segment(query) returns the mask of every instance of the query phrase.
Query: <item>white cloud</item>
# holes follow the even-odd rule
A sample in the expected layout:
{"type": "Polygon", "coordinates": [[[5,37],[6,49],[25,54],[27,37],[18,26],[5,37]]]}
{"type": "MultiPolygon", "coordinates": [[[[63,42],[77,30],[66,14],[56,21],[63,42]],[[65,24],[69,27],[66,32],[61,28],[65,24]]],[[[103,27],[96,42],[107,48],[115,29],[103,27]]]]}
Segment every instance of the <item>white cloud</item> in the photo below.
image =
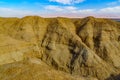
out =
{"type": "Polygon", "coordinates": [[[95,12],[95,9],[82,9],[84,10],[79,10],[80,13],[85,13],[86,14],[95,12]]]}
{"type": "Polygon", "coordinates": [[[111,2],[107,3],[107,5],[111,6],[112,5],[116,5],[120,3],[120,0],[118,0],[111,2]]]}
{"type": "Polygon", "coordinates": [[[111,7],[103,8],[99,10],[100,12],[109,13],[120,13],[120,6],[114,6],[116,7],[111,7]]]}
{"type": "Polygon", "coordinates": [[[63,11],[63,9],[62,8],[58,6],[49,5],[44,8],[48,10],[59,11],[63,11]]]}
{"type": "Polygon", "coordinates": [[[32,11],[26,10],[15,9],[11,8],[0,7],[0,16],[7,17],[22,17],[28,15],[34,15],[36,14],[32,11]]]}
{"type": "Polygon", "coordinates": [[[107,5],[115,5],[119,2],[109,2],[111,3],[107,3],[107,5]]]}
{"type": "Polygon", "coordinates": [[[77,8],[73,6],[59,6],[53,5],[49,5],[44,8],[47,10],[60,12],[65,12],[68,11],[66,12],[70,11],[69,12],[77,10],[77,8]]]}
{"type": "Polygon", "coordinates": [[[91,13],[95,11],[94,9],[78,9],[77,7],[71,6],[61,6],[49,5],[50,6],[46,6],[45,9],[48,10],[52,11],[53,13],[55,11],[65,13],[63,12],[68,13],[82,13],[87,14],[91,13]]]}
{"type": "Polygon", "coordinates": [[[79,9],[78,7],[70,6],[54,6],[50,5],[55,8],[50,9],[48,8],[46,8],[48,12],[51,11],[53,12],[57,10],[60,12],[56,12],[57,14],[55,15],[59,14],[58,17],[60,15],[61,17],[61,14],[66,16],[69,15],[67,16],[72,17],[73,15],[73,17],[88,16],[104,17],[120,17],[119,13],[120,15],[120,6],[108,7],[103,8],[99,9],[79,9]]]}
{"type": "Polygon", "coordinates": [[[48,0],[51,2],[56,2],[64,4],[69,4],[80,3],[86,0],[48,0]]]}
{"type": "Polygon", "coordinates": [[[118,18],[119,17],[120,19],[120,6],[108,7],[103,8],[99,9],[81,9],[77,7],[71,6],[61,6],[49,5],[45,7],[42,11],[40,10],[26,10],[14,8],[0,7],[0,16],[5,17],[21,17],[29,15],[36,15],[44,17],[54,17],[58,16],[67,17],[82,17],[89,16],[104,17],[114,17],[118,18]]]}
{"type": "Polygon", "coordinates": [[[77,8],[73,6],[67,6],[65,7],[64,8],[64,9],[69,10],[77,10],[77,8]]]}

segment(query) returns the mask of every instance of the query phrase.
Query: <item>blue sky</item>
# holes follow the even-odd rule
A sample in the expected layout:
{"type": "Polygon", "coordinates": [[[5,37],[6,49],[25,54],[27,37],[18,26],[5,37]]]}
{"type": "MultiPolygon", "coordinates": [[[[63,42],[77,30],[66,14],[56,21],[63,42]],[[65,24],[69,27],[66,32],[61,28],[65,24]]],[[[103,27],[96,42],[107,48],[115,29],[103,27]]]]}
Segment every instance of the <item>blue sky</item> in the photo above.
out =
{"type": "Polygon", "coordinates": [[[84,17],[88,16],[101,17],[105,17],[120,18],[120,0],[0,0],[0,16],[3,17],[23,17],[27,15],[36,15],[44,17],[55,17],[59,16],[64,17],[84,17]]]}

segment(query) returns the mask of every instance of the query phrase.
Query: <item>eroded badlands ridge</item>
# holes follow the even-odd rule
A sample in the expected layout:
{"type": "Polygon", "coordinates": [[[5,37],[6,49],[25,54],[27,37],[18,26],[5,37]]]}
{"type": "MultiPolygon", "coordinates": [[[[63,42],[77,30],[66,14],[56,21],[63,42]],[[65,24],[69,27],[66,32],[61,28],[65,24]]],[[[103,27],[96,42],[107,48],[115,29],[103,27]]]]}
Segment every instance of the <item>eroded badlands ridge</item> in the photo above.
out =
{"type": "MultiPolygon", "coordinates": [[[[59,18],[61,17],[55,18],[43,18],[36,16],[28,16],[20,19],[18,18],[0,18],[0,73],[0,80],[7,80],[5,79],[14,80],[52,80],[67,80],[65,79],[74,80],[83,80],[96,78],[100,80],[107,80],[112,79],[114,80],[115,76],[119,75],[120,71],[120,23],[110,20],[106,19],[102,19],[91,17],[87,17],[83,19],[79,19],[59,18]],[[43,76],[47,77],[45,78],[41,77],[43,76]],[[28,77],[24,76],[29,76],[29,79],[28,77]]],[[[119,77],[116,78],[119,80],[119,77]]]]}

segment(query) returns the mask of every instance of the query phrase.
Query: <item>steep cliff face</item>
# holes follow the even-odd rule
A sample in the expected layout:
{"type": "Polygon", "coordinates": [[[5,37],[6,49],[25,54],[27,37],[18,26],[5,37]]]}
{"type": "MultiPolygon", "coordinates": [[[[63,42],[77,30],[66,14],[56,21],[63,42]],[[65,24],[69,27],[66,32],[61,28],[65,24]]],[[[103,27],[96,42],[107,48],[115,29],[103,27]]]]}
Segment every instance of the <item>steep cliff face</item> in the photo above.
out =
{"type": "MultiPolygon", "coordinates": [[[[18,64],[20,63],[16,61],[22,61],[30,59],[35,58],[41,59],[40,63],[41,62],[48,65],[48,66],[60,71],[62,71],[68,75],[78,76],[81,77],[81,76],[86,77],[95,77],[101,80],[107,79],[107,78],[112,76],[110,75],[115,75],[119,74],[120,62],[120,23],[111,20],[94,18],[92,17],[88,17],[83,19],[79,19],[57,18],[43,18],[36,16],[28,16],[21,19],[15,18],[0,18],[0,49],[0,63],[1,67],[4,67],[11,65],[6,63],[18,64]],[[7,64],[8,65],[3,65],[3,64],[7,64]]],[[[1,73],[0,75],[4,74],[8,69],[7,67],[6,70],[2,70],[2,68],[0,68],[1,73]]],[[[12,70],[12,67],[10,66],[10,70],[12,70]]],[[[4,80],[4,77],[0,79],[4,80]]],[[[21,76],[20,74],[16,76],[21,76]]],[[[40,73],[40,70],[37,71],[40,73]]],[[[25,70],[27,69],[23,69],[21,70],[25,70]]],[[[61,72],[60,74],[57,75],[61,75],[61,72]]],[[[30,66],[29,63],[28,66],[30,66]]],[[[82,79],[77,79],[80,80],[82,79]]]]}
{"type": "MultiPolygon", "coordinates": [[[[113,22],[115,21],[107,20],[103,19],[87,18],[88,19],[87,24],[84,24],[84,26],[82,25],[77,28],[79,28],[77,33],[85,44],[91,49],[101,58],[105,61],[117,68],[119,68],[120,66],[120,57],[119,59],[120,53],[119,55],[120,51],[120,43],[119,39],[120,33],[120,27],[119,23],[113,22]],[[117,59],[117,63],[116,61],[117,59]]],[[[75,25],[79,25],[81,24],[77,24],[75,25]]]]}

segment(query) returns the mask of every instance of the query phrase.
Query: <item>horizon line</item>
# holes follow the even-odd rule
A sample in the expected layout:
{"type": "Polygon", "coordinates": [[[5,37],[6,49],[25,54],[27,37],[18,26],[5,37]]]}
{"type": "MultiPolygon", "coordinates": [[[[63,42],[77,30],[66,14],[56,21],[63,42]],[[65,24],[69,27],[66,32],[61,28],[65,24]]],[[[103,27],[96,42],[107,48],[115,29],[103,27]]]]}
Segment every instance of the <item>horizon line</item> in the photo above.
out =
{"type": "Polygon", "coordinates": [[[17,16],[9,16],[11,17],[7,16],[0,16],[0,18],[22,18],[32,16],[30,17],[34,16],[32,17],[36,16],[44,18],[60,18],[58,17],[65,18],[82,18],[91,17],[98,18],[102,18],[115,19],[120,19],[120,17],[104,17],[100,16],[102,17],[92,16],[88,16],[78,17],[74,17],[70,16],[72,17],[64,16],[48,16],[44,17],[46,16],[34,15],[26,15],[24,16],[19,17],[17,16]]]}

